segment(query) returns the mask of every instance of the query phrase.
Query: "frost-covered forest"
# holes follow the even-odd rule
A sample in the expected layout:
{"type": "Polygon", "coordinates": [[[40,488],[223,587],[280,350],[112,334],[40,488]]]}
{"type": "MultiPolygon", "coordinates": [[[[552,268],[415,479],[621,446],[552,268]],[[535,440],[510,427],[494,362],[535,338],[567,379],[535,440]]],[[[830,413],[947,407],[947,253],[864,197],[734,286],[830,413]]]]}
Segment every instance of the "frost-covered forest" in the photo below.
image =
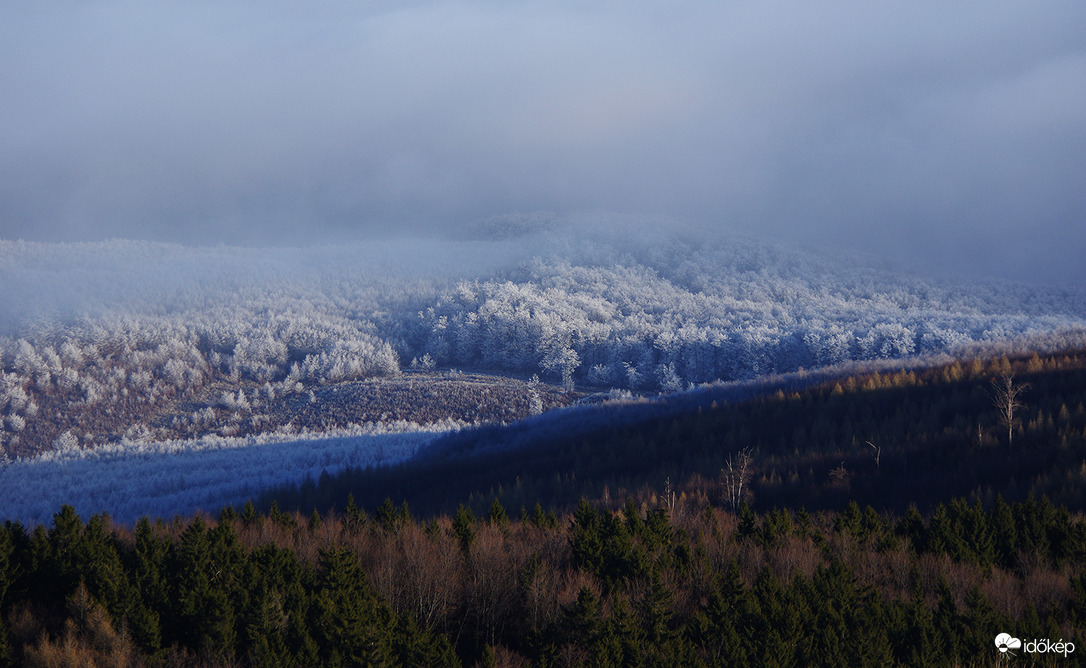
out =
{"type": "Polygon", "coordinates": [[[93,446],[121,440],[144,441],[178,437],[164,424],[145,419],[154,405],[190,406],[172,414],[172,423],[225,436],[260,431],[260,408],[292,393],[308,393],[314,386],[447,368],[530,376],[574,388],[674,391],[699,383],[746,378],[855,360],[897,358],[1030,337],[1030,346],[1057,347],[1080,336],[1086,321],[1083,292],[983,282],[935,282],[846,260],[734,238],[695,242],[661,233],[631,240],[602,230],[574,235],[554,224],[537,229],[482,229],[491,240],[376,242],[356,246],[301,250],[186,247],[126,241],[56,245],[0,241],[0,313],[2,444],[7,457],[29,455],[52,447],[93,446]]]}
{"type": "Polygon", "coordinates": [[[671,231],[609,232],[606,225],[580,226],[532,218],[490,221],[445,240],[392,240],[310,249],[195,247],[128,241],[70,244],[0,241],[0,462],[48,457],[53,453],[116,448],[132,453],[151,443],[188,443],[197,451],[208,438],[251,440],[265,434],[286,442],[297,432],[375,429],[402,422],[400,429],[432,431],[455,424],[511,421],[571,402],[586,391],[672,392],[712,381],[738,380],[847,362],[962,352],[980,344],[1049,350],[1082,343],[1086,329],[1086,300],[1081,291],[991,282],[935,282],[861,261],[731,237],[693,241],[671,231]],[[463,372],[506,377],[494,386],[458,380],[463,372]],[[337,398],[328,387],[350,386],[337,398]],[[342,411],[327,408],[335,401],[348,403],[342,411]],[[435,391],[435,378],[451,383],[435,391]]]}
{"type": "Polygon", "coordinates": [[[248,438],[226,438],[213,436],[178,442],[108,444],[93,449],[65,448],[14,461],[0,469],[0,505],[2,516],[31,524],[48,524],[57,508],[67,503],[83,511],[107,512],[119,522],[131,523],[144,516],[169,516],[215,510],[229,505],[242,504],[272,486],[308,480],[314,483],[349,467],[362,468],[388,465],[411,457],[435,436],[459,425],[442,423],[423,430],[414,425],[395,424],[377,428],[291,436],[273,435],[248,438]]]}

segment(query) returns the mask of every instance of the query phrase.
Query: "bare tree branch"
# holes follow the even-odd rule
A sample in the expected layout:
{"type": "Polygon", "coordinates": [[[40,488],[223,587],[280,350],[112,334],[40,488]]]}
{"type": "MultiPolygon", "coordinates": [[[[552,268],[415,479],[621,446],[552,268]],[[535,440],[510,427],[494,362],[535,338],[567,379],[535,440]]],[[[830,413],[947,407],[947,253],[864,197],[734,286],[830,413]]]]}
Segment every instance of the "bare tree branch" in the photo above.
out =
{"type": "Polygon", "coordinates": [[[881,446],[877,446],[869,440],[865,442],[875,451],[873,456],[877,471],[880,467],[881,451],[881,446]]]}

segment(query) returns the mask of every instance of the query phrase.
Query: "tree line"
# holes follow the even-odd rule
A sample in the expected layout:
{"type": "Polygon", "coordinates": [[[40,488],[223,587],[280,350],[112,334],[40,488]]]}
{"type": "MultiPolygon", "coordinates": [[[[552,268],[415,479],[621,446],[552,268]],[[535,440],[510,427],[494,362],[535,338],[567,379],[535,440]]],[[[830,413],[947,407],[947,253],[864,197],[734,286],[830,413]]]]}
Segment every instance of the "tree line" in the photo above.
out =
{"type": "Polygon", "coordinates": [[[55,514],[51,528],[6,523],[0,530],[0,665],[530,665],[553,666],[594,665],[987,665],[1000,657],[992,639],[999,633],[1082,646],[1086,639],[1086,521],[1043,498],[988,506],[956,499],[928,514],[889,515],[851,503],[840,512],[775,509],[759,513],[743,502],[738,512],[686,500],[658,505],[629,498],[615,508],[582,500],[569,512],[522,508],[518,519],[495,499],[482,514],[463,504],[452,514],[416,519],[408,506],[387,500],[368,513],[349,500],[342,512],[308,514],[226,508],[216,517],[141,521],[129,528],[97,514],[85,522],[67,505],[55,514]]]}

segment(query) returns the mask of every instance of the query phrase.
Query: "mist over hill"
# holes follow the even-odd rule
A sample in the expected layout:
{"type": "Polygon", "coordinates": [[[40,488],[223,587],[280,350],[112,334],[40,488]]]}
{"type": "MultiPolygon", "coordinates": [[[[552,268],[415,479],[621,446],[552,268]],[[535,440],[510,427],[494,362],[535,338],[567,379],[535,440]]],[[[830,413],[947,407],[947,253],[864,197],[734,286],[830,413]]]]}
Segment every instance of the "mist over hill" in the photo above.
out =
{"type": "Polygon", "coordinates": [[[391,240],[305,249],[198,247],[131,241],[67,244],[0,241],[0,320],[2,444],[9,457],[31,454],[67,443],[89,447],[122,439],[156,440],[214,433],[226,436],[261,431],[261,412],[283,397],[324,385],[445,369],[533,377],[569,389],[672,392],[701,383],[743,379],[846,362],[959,352],[977,344],[1053,348],[1080,340],[1086,321],[1083,292],[994,281],[952,282],[931,280],[847,258],[728,236],[696,237],[647,221],[615,227],[611,221],[565,221],[531,216],[516,220],[491,220],[459,239],[391,240]],[[153,407],[189,407],[168,425],[150,418],[153,407]]]}
{"type": "MultiPolygon", "coordinates": [[[[46,521],[55,504],[66,498],[87,513],[105,509],[131,519],[144,508],[167,514],[245,500],[266,486],[295,484],[340,470],[392,461],[383,446],[403,433],[412,448],[462,427],[509,424],[579,401],[671,393],[719,381],[755,380],[782,373],[849,363],[1065,349],[1086,342],[1086,311],[1082,292],[992,281],[954,282],[927,279],[865,260],[729,236],[693,235],[654,220],[574,220],[530,215],[489,219],[447,238],[378,241],[309,248],[195,247],[137,241],[67,244],[0,241],[0,457],[11,494],[7,511],[27,520],[46,521]],[[124,484],[122,470],[168,485],[142,487],[124,484]]],[[[604,410],[601,419],[619,419],[619,413],[604,410]]]]}

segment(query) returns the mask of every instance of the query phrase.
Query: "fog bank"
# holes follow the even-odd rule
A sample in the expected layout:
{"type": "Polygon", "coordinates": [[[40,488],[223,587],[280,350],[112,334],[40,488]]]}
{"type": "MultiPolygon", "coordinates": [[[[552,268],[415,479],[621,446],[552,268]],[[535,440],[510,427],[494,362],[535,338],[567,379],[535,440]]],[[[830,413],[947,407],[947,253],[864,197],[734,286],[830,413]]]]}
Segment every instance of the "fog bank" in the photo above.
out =
{"type": "Polygon", "coordinates": [[[0,17],[0,238],[55,241],[101,240],[116,237],[204,244],[275,245],[396,234],[451,234],[475,221],[518,212],[608,212],[653,216],[691,226],[861,251],[939,272],[958,271],[1061,283],[1086,280],[1086,188],[1086,7],[1080,1],[865,3],[841,0],[811,6],[785,2],[534,3],[438,0],[431,2],[323,3],[318,7],[256,2],[4,4],[0,17]]]}

